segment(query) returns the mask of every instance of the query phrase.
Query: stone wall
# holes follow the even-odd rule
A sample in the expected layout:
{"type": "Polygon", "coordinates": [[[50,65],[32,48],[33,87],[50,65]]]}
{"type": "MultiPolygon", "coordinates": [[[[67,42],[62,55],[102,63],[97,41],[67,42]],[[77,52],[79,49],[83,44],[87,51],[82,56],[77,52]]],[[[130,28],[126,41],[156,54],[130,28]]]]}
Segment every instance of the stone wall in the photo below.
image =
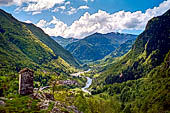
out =
{"type": "Polygon", "coordinates": [[[33,92],[33,73],[35,73],[31,70],[27,68],[24,69],[19,72],[19,94],[23,95],[32,94],[33,92]]]}

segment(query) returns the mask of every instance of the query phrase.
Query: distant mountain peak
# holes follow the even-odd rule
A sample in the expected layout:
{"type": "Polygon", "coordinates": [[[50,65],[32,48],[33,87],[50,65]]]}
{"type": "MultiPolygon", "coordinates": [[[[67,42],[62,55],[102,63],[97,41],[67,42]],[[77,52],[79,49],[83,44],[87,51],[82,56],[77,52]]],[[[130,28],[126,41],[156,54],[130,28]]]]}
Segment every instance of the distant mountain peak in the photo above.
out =
{"type": "Polygon", "coordinates": [[[136,39],[137,36],[135,35],[128,35],[116,33],[112,32],[114,33],[100,34],[102,33],[95,33],[84,38],[78,41],[68,44],[65,48],[71,52],[76,58],[82,61],[95,61],[103,58],[107,55],[109,54],[117,48],[121,44],[127,41],[128,40],[136,39]]]}
{"type": "Polygon", "coordinates": [[[51,38],[61,45],[61,46],[65,48],[67,45],[73,42],[75,42],[79,40],[80,39],[72,38],[74,37],[66,38],[60,36],[54,37],[56,36],[51,36],[51,38]]]}

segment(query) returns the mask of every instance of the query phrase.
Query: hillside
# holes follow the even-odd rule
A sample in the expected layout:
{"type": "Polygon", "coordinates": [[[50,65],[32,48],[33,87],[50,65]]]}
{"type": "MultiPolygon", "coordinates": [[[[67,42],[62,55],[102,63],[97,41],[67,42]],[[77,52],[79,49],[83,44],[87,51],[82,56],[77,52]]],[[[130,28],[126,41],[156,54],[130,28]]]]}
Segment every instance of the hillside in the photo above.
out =
{"type": "Polygon", "coordinates": [[[65,48],[68,44],[70,44],[79,40],[80,39],[72,38],[64,38],[60,36],[56,37],[55,36],[51,36],[52,39],[54,40],[63,47],[65,48]]]}
{"type": "MultiPolygon", "coordinates": [[[[45,94],[50,95],[54,94],[54,89],[58,92],[60,88],[63,92],[74,88],[83,87],[86,79],[82,78],[78,79],[71,76],[70,77],[70,73],[77,71],[76,66],[79,67],[79,65],[72,55],[46,34],[39,28],[32,24],[28,24],[21,22],[17,20],[11,15],[0,9],[0,103],[2,103],[0,106],[0,113],[15,112],[22,112],[26,113],[33,112],[45,112],[43,108],[40,108],[41,105],[46,105],[42,103],[48,100],[45,96],[45,94]],[[35,93],[31,95],[20,95],[18,91],[19,91],[19,73],[23,68],[25,69],[29,68],[34,73],[33,78],[33,84],[34,92],[35,93]],[[50,87],[46,93],[40,89],[44,87],[50,87]],[[56,82],[61,82],[59,89],[56,85],[56,82]],[[34,95],[41,95],[41,98],[34,98],[34,95]],[[50,89],[52,86],[53,89],[50,89]]],[[[27,76],[26,81],[30,81],[27,76]]],[[[62,104],[67,107],[66,104],[62,104]]],[[[66,107],[62,107],[61,110],[66,107]]],[[[74,111],[75,108],[71,110],[74,111]]],[[[51,105],[51,99],[50,102],[51,105]]]]}
{"type": "Polygon", "coordinates": [[[132,46],[134,43],[136,39],[131,39],[133,40],[128,40],[122,44],[117,48],[115,49],[117,50],[115,50],[108,55],[103,58],[102,61],[103,59],[105,63],[108,62],[112,62],[113,61],[115,57],[119,57],[122,56],[128,52],[132,47],[132,46]]]}
{"type": "Polygon", "coordinates": [[[28,24],[20,22],[17,20],[11,15],[7,13],[2,10],[0,10],[0,16],[1,14],[0,21],[0,36],[1,40],[0,47],[0,59],[2,70],[7,68],[5,67],[7,67],[17,71],[24,67],[29,67],[34,69],[37,68],[41,67],[42,64],[45,64],[52,60],[58,59],[59,56],[71,65],[74,66],[79,66],[79,65],[72,55],[53,40],[39,28],[35,26],[32,24],[28,24]]]}
{"type": "Polygon", "coordinates": [[[50,36],[44,33],[42,29],[39,28],[32,24],[23,23],[25,24],[23,25],[27,25],[26,26],[39,40],[45,44],[50,48],[52,49],[56,56],[60,56],[62,58],[71,65],[77,67],[79,67],[79,62],[69,53],[70,52],[66,50],[52,39],[51,38],[50,36]]]}
{"type": "Polygon", "coordinates": [[[169,96],[170,96],[169,90],[170,78],[169,80],[170,70],[170,21],[169,23],[170,17],[170,9],[166,13],[159,17],[155,17],[149,21],[144,32],[138,36],[132,48],[126,55],[122,57],[112,65],[112,66],[95,78],[92,89],[93,89],[93,94],[98,94],[106,92],[110,95],[117,95],[122,105],[121,111],[125,112],[144,113],[148,112],[149,113],[169,112],[170,110],[168,106],[170,105],[170,100],[169,96]]]}
{"type": "MultiPolygon", "coordinates": [[[[80,70],[79,64],[74,57],[54,40],[46,34],[39,28],[34,25],[21,22],[17,20],[11,15],[0,9],[0,113],[71,113],[170,113],[170,30],[170,9],[164,14],[154,18],[149,21],[144,31],[137,38],[135,35],[115,33],[102,34],[96,33],[85,38],[69,44],[65,47],[68,49],[81,61],[95,61],[81,66],[87,69],[86,71],[80,70]],[[20,93],[22,88],[27,92],[31,92],[26,94],[20,93]]],[[[59,41],[63,41],[65,45],[68,40],[65,43],[61,36],[59,41]]],[[[46,24],[54,23],[55,22],[50,22],[46,24]]]]}
{"type": "Polygon", "coordinates": [[[112,33],[104,34],[96,33],[94,34],[89,36],[76,42],[74,42],[70,44],[68,44],[65,48],[73,54],[73,56],[74,56],[81,61],[95,61],[103,58],[107,55],[109,54],[122,44],[128,40],[132,40],[136,38],[136,35],[124,34],[116,33],[112,33]]]}
{"type": "Polygon", "coordinates": [[[136,79],[141,77],[144,76],[150,72],[150,70],[161,64],[164,60],[164,59],[170,48],[170,40],[169,27],[170,23],[168,22],[169,20],[169,16],[168,12],[163,15],[159,17],[151,19],[148,23],[145,30],[142,34],[139,35],[131,49],[126,56],[123,57],[116,66],[121,67],[119,71],[115,73],[111,70],[113,69],[108,69],[108,73],[111,72],[113,76],[114,75],[118,74],[118,75],[122,72],[126,78],[136,79]],[[131,77],[130,77],[127,75],[131,75],[131,77]],[[132,74],[128,74],[128,72],[130,73],[132,74]]]}

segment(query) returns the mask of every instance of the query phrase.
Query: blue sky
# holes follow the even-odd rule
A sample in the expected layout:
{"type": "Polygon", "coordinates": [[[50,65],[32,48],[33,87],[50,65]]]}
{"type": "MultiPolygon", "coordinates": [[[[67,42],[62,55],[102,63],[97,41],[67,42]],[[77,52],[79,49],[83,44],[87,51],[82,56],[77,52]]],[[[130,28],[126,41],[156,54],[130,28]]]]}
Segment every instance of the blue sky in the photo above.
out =
{"type": "Polygon", "coordinates": [[[16,18],[21,21],[31,22],[40,27],[48,34],[52,36],[57,36],[59,35],[67,38],[68,37],[82,38],[96,32],[105,33],[112,32],[116,32],[131,33],[138,34],[142,32],[148,20],[153,17],[163,14],[169,8],[170,4],[170,0],[0,0],[0,8],[12,14],[16,18]]]}

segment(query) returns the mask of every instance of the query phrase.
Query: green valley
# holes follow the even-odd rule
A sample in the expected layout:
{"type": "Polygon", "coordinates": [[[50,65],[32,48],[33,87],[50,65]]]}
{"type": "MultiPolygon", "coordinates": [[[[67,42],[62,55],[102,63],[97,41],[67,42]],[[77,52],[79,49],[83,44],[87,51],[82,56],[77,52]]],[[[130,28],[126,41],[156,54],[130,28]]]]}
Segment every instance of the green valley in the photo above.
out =
{"type": "MultiPolygon", "coordinates": [[[[79,60],[83,62],[87,62],[94,61],[104,58],[105,56],[109,54],[121,45],[122,44],[127,42],[125,41],[135,40],[137,36],[136,35],[124,34],[116,33],[112,33],[104,34],[97,33],[93,34],[80,40],[67,45],[65,48],[69,51],[79,60]]],[[[125,52],[121,53],[123,54],[127,53],[125,52]]],[[[130,49],[128,48],[127,48],[128,50],[130,49]]],[[[132,44],[131,42],[131,44],[130,47],[132,44]]]]}
{"type": "MultiPolygon", "coordinates": [[[[162,15],[153,18],[149,20],[143,32],[139,35],[112,32],[106,34],[96,33],[88,36],[82,39],[78,39],[70,38],[66,39],[62,37],[51,37],[35,24],[21,22],[13,17],[12,15],[0,9],[0,112],[3,113],[169,113],[170,111],[170,9],[162,15]],[[22,94],[23,90],[25,94],[22,94]]],[[[51,22],[56,23],[60,21],[57,19],[51,22]]]]}
{"type": "Polygon", "coordinates": [[[170,81],[169,77],[170,73],[169,66],[170,66],[169,62],[170,54],[170,31],[169,33],[170,27],[169,21],[170,19],[170,9],[166,13],[161,16],[153,18],[148,23],[144,32],[139,35],[132,48],[127,54],[120,58],[116,61],[108,68],[106,70],[96,77],[91,88],[92,90],[92,94],[96,95],[106,94],[104,95],[117,96],[122,104],[120,108],[122,112],[135,113],[144,113],[149,112],[147,113],[169,112],[169,104],[170,106],[169,99],[169,85],[170,81]]]}

